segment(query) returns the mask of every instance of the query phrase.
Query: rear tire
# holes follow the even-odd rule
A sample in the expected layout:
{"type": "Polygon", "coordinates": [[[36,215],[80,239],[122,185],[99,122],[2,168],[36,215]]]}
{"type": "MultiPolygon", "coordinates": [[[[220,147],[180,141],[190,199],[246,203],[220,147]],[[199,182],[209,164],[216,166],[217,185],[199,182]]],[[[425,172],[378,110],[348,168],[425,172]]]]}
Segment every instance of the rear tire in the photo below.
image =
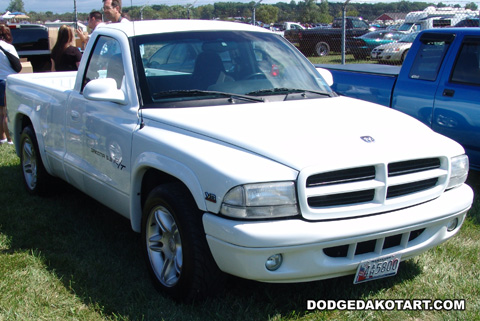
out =
{"type": "Polygon", "coordinates": [[[28,192],[33,195],[44,195],[47,193],[51,177],[47,172],[45,168],[39,152],[38,143],[34,131],[29,125],[23,129],[20,140],[20,160],[22,171],[24,184],[28,192]]]}
{"type": "Polygon", "coordinates": [[[150,192],[145,203],[142,220],[142,245],[149,272],[155,287],[160,291],[168,295],[177,301],[188,303],[200,300],[218,293],[223,287],[223,274],[218,268],[212,256],[207,243],[202,222],[202,214],[197,207],[187,188],[178,182],[158,186],[150,192]]]}
{"type": "Polygon", "coordinates": [[[318,42],[315,46],[315,54],[320,57],[328,56],[330,52],[330,46],[325,42],[318,42]]]}

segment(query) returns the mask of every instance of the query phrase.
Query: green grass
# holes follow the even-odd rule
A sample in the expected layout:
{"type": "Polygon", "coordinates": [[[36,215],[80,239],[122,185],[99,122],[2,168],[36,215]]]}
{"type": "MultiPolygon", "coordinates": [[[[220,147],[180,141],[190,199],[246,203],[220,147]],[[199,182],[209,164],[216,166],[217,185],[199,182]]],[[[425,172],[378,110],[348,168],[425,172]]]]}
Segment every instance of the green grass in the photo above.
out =
{"type": "MultiPolygon", "coordinates": [[[[140,251],[140,237],[132,231],[128,221],[78,191],[62,183],[49,198],[31,197],[25,192],[22,183],[19,163],[12,146],[0,146],[0,320],[234,320],[468,320],[480,320],[480,215],[478,198],[460,233],[444,244],[414,259],[402,263],[398,276],[359,285],[353,285],[351,276],[318,282],[291,284],[265,284],[231,278],[228,282],[225,294],[193,306],[175,304],[152,288],[140,251]],[[466,299],[466,311],[306,311],[306,300],[323,300],[368,299],[466,299]]],[[[480,175],[472,171],[468,183],[478,192],[480,188],[480,175]]]]}
{"type": "MultiPolygon", "coordinates": [[[[313,56],[311,57],[307,57],[310,61],[311,63],[316,64],[341,64],[342,62],[342,58],[340,53],[334,53],[336,52],[332,53],[327,56],[321,57],[317,57],[313,56]]],[[[360,60],[356,60],[353,56],[352,54],[348,54],[346,55],[345,56],[345,63],[348,64],[370,63],[376,64],[377,62],[378,61],[368,59],[360,60]]]]}

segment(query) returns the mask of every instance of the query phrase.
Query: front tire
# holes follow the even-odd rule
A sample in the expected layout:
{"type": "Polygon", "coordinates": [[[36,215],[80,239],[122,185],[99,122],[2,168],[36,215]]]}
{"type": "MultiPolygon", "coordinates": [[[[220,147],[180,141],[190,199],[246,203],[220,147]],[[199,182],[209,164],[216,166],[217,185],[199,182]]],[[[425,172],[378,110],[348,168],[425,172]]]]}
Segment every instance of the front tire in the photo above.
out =
{"type": "Polygon", "coordinates": [[[158,290],[170,296],[177,301],[188,303],[203,299],[217,293],[221,290],[223,283],[222,273],[218,268],[210,252],[203,229],[201,214],[187,189],[179,183],[172,183],[158,186],[150,192],[143,209],[142,228],[142,245],[149,272],[155,286],[158,290]]]}
{"type": "Polygon", "coordinates": [[[39,152],[39,149],[34,130],[29,125],[23,129],[20,140],[20,160],[22,171],[24,184],[28,192],[33,195],[43,195],[47,194],[50,177],[45,168],[39,152]]]}

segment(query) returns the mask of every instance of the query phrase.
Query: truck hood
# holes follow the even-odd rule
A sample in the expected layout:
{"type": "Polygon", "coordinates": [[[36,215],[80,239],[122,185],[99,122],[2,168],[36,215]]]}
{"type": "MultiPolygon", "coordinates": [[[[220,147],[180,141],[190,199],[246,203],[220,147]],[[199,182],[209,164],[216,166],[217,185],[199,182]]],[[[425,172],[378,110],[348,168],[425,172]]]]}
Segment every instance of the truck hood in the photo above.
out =
{"type": "Polygon", "coordinates": [[[436,133],[420,122],[409,116],[386,107],[346,97],[311,99],[289,101],[174,109],[143,109],[143,118],[152,120],[242,148],[298,170],[311,166],[321,166],[325,169],[360,165],[434,156],[463,154],[463,150],[458,144],[436,133]]]}

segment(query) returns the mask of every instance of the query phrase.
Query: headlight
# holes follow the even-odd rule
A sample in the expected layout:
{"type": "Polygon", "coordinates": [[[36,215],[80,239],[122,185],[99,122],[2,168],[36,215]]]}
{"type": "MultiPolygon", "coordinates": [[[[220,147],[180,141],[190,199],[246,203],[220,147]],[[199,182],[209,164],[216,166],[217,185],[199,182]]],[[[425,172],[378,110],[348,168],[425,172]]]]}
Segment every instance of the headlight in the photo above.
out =
{"type": "Polygon", "coordinates": [[[447,189],[453,188],[458,186],[462,184],[466,181],[468,175],[469,167],[469,160],[467,155],[460,155],[451,159],[451,174],[447,189]]]}
{"type": "Polygon", "coordinates": [[[295,187],[294,182],[273,182],[271,183],[248,184],[235,187],[228,192],[225,196],[221,208],[221,214],[228,216],[238,218],[257,219],[274,218],[299,215],[295,187]]]}

